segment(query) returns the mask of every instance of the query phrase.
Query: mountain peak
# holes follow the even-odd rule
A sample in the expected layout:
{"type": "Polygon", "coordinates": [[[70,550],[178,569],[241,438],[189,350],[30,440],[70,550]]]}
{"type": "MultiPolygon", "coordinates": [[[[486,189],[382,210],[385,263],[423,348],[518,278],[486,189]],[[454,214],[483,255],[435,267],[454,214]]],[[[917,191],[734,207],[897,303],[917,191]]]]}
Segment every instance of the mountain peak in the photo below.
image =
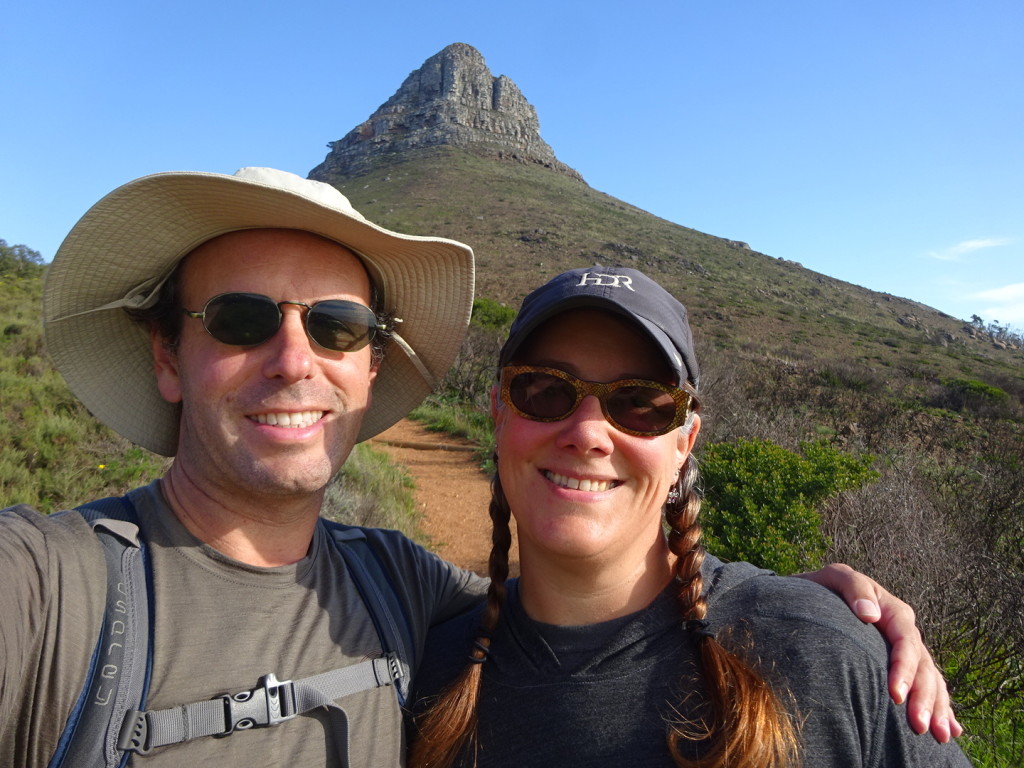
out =
{"type": "Polygon", "coordinates": [[[582,181],[580,174],[558,160],[550,146],[540,137],[537,113],[512,80],[504,75],[493,76],[479,51],[466,43],[455,43],[446,47],[409,75],[397,91],[365,121],[340,140],[329,143],[330,151],[323,163],[310,172],[310,178],[330,182],[367,171],[376,159],[440,145],[457,146],[482,155],[515,162],[539,164],[582,181]]]}

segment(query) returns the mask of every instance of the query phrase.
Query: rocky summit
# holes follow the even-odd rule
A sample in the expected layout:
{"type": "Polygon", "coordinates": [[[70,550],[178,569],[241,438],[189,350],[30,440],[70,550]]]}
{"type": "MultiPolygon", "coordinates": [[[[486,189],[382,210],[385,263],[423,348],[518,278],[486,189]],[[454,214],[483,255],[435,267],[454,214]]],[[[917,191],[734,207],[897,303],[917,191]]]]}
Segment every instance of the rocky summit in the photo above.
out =
{"type": "Polygon", "coordinates": [[[540,165],[582,181],[580,174],[557,159],[551,147],[540,137],[538,114],[513,81],[504,75],[493,76],[479,51],[465,43],[455,43],[446,47],[409,75],[398,90],[364,122],[338,141],[329,142],[330,151],[324,161],[310,172],[309,178],[331,183],[367,172],[380,160],[405,155],[419,149],[440,146],[457,146],[478,154],[503,160],[540,165]]]}

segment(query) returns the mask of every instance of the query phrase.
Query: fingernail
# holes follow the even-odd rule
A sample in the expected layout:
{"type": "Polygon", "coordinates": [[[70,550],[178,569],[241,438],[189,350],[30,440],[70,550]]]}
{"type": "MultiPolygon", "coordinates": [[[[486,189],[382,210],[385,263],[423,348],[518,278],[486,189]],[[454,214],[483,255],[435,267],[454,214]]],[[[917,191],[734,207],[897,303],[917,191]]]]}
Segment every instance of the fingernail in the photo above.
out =
{"type": "Polygon", "coordinates": [[[870,617],[878,618],[881,614],[878,605],[873,601],[866,599],[857,599],[854,604],[854,609],[857,615],[863,618],[870,617]]]}
{"type": "Polygon", "coordinates": [[[926,710],[922,712],[919,723],[920,729],[917,733],[921,734],[925,733],[928,729],[931,719],[931,711],[926,710]]]}
{"type": "Polygon", "coordinates": [[[898,698],[897,703],[901,704],[905,702],[909,691],[909,685],[905,682],[901,682],[899,685],[897,690],[898,694],[898,698]]]}
{"type": "Polygon", "coordinates": [[[959,722],[954,715],[951,721],[951,735],[955,738],[961,737],[964,731],[962,726],[959,722]]]}
{"type": "Polygon", "coordinates": [[[935,738],[941,743],[949,743],[951,736],[951,730],[949,718],[940,718],[937,725],[939,733],[935,738]]]}

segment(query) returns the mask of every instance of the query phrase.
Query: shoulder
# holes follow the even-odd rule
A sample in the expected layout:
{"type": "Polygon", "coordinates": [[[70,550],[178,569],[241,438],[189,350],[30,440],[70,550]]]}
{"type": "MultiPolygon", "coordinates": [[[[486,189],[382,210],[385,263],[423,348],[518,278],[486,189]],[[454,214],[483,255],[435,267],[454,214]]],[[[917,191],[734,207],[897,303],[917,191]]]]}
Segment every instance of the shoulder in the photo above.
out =
{"type": "MultiPolygon", "coordinates": [[[[758,571],[744,571],[742,578],[730,580],[723,578],[720,582],[723,588],[710,590],[709,601],[718,610],[735,609],[742,605],[747,613],[767,620],[806,623],[830,631],[876,638],[880,636],[875,628],[860,621],[852,612],[840,596],[828,589],[805,579],[778,576],[772,572],[758,571]]],[[[734,564],[723,566],[728,571],[734,564]]]]}
{"type": "Polygon", "coordinates": [[[738,642],[746,641],[758,666],[792,695],[804,723],[805,763],[823,765],[836,754],[860,755],[865,765],[896,765],[963,766],[970,765],[956,744],[939,744],[929,735],[918,736],[909,727],[905,706],[895,704],[888,694],[888,647],[880,632],[872,625],[861,622],[839,596],[818,584],[801,579],[744,571],[744,578],[721,580],[732,587],[709,599],[709,617],[716,633],[722,628],[739,631],[738,642]]]}
{"type": "Polygon", "coordinates": [[[78,513],[70,510],[47,515],[42,514],[27,505],[19,505],[0,510],[0,550],[5,556],[2,561],[10,565],[30,561],[38,563],[51,562],[58,568],[65,558],[73,557],[73,553],[81,553],[82,557],[88,560],[99,557],[102,566],[100,546],[92,532],[89,523],[78,513]]]}
{"type": "MultiPolygon", "coordinates": [[[[49,514],[44,514],[25,504],[18,504],[0,510],[0,524],[7,526],[25,526],[43,532],[58,532],[63,530],[82,531],[81,525],[88,529],[88,524],[75,510],[66,510],[49,514]]],[[[5,534],[12,529],[5,528],[5,534]]]]}
{"type": "Polygon", "coordinates": [[[410,539],[399,531],[378,528],[344,525],[323,520],[330,535],[340,542],[364,540],[375,555],[387,567],[397,573],[406,573],[413,572],[422,577],[432,575],[437,578],[450,579],[465,585],[475,585],[477,593],[486,588],[486,580],[441,558],[410,539]]]}
{"type": "Polygon", "coordinates": [[[355,546],[367,545],[365,551],[383,571],[390,583],[389,587],[399,595],[409,607],[410,616],[425,628],[448,619],[478,602],[487,589],[488,581],[469,571],[462,569],[430,552],[399,532],[392,530],[355,526],[348,526],[322,520],[328,534],[341,546],[348,544],[355,546]]]}
{"type": "Polygon", "coordinates": [[[797,646],[805,653],[810,649],[829,657],[855,657],[862,664],[885,673],[888,663],[888,653],[885,642],[876,628],[860,621],[838,595],[821,586],[803,579],[783,577],[751,567],[744,563],[722,565],[708,592],[709,618],[715,628],[740,627],[751,634],[758,643],[777,643],[783,648],[797,646]]]}
{"type": "MultiPolygon", "coordinates": [[[[5,682],[0,687],[0,740],[46,751],[54,745],[62,723],[78,695],[100,628],[106,597],[106,565],[100,543],[85,520],[75,512],[42,515],[26,505],[0,510],[0,620],[4,627],[0,644],[0,674],[5,682]],[[30,734],[14,735],[25,723],[45,722],[30,734]]],[[[0,755],[8,754],[0,747],[0,755]]]]}
{"type": "Polygon", "coordinates": [[[47,606],[50,595],[57,594],[57,590],[87,591],[95,587],[100,588],[100,600],[105,590],[106,567],[101,545],[87,521],[77,512],[67,511],[45,516],[24,504],[0,511],[0,583],[5,584],[0,599],[8,611],[13,609],[12,603],[20,601],[22,610],[38,610],[47,606]]]}
{"type": "Polygon", "coordinates": [[[430,700],[444,689],[466,666],[473,641],[478,633],[483,607],[481,602],[462,613],[430,628],[421,665],[414,681],[413,701],[417,711],[424,709],[424,702],[430,700]]]}
{"type": "Polygon", "coordinates": [[[431,570],[446,571],[454,571],[458,569],[416,543],[399,531],[369,527],[345,525],[322,519],[321,523],[325,528],[329,537],[342,546],[347,545],[354,547],[366,544],[366,552],[370,553],[393,575],[407,575],[422,574],[431,570]]]}
{"type": "Polygon", "coordinates": [[[888,649],[880,633],[872,626],[860,622],[839,596],[816,584],[800,579],[746,571],[737,578],[726,572],[709,593],[708,618],[718,640],[754,664],[791,703],[803,724],[801,735],[808,764],[830,764],[836,755],[856,756],[856,764],[916,764],[939,765],[956,764],[961,755],[955,747],[944,748],[929,737],[918,737],[908,726],[905,709],[892,703],[887,691],[888,649]]]}

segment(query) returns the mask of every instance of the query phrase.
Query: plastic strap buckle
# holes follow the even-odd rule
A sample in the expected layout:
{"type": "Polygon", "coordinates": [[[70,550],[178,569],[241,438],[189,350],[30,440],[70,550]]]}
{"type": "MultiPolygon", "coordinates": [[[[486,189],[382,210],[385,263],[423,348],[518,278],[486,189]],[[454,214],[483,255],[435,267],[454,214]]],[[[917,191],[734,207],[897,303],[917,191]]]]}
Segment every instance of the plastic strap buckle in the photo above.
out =
{"type": "Polygon", "coordinates": [[[132,751],[140,755],[148,755],[154,747],[149,743],[149,734],[147,713],[139,710],[129,710],[123,722],[119,733],[118,748],[124,751],[132,751]]]}
{"type": "Polygon", "coordinates": [[[225,727],[224,736],[236,730],[243,730],[255,727],[271,727],[298,716],[294,683],[290,680],[280,682],[273,673],[269,673],[261,678],[260,686],[251,690],[221,697],[224,703],[225,727]]]}
{"type": "Polygon", "coordinates": [[[405,673],[400,660],[396,653],[389,653],[386,657],[388,667],[388,671],[392,684],[396,683],[404,677],[405,673]]]}

